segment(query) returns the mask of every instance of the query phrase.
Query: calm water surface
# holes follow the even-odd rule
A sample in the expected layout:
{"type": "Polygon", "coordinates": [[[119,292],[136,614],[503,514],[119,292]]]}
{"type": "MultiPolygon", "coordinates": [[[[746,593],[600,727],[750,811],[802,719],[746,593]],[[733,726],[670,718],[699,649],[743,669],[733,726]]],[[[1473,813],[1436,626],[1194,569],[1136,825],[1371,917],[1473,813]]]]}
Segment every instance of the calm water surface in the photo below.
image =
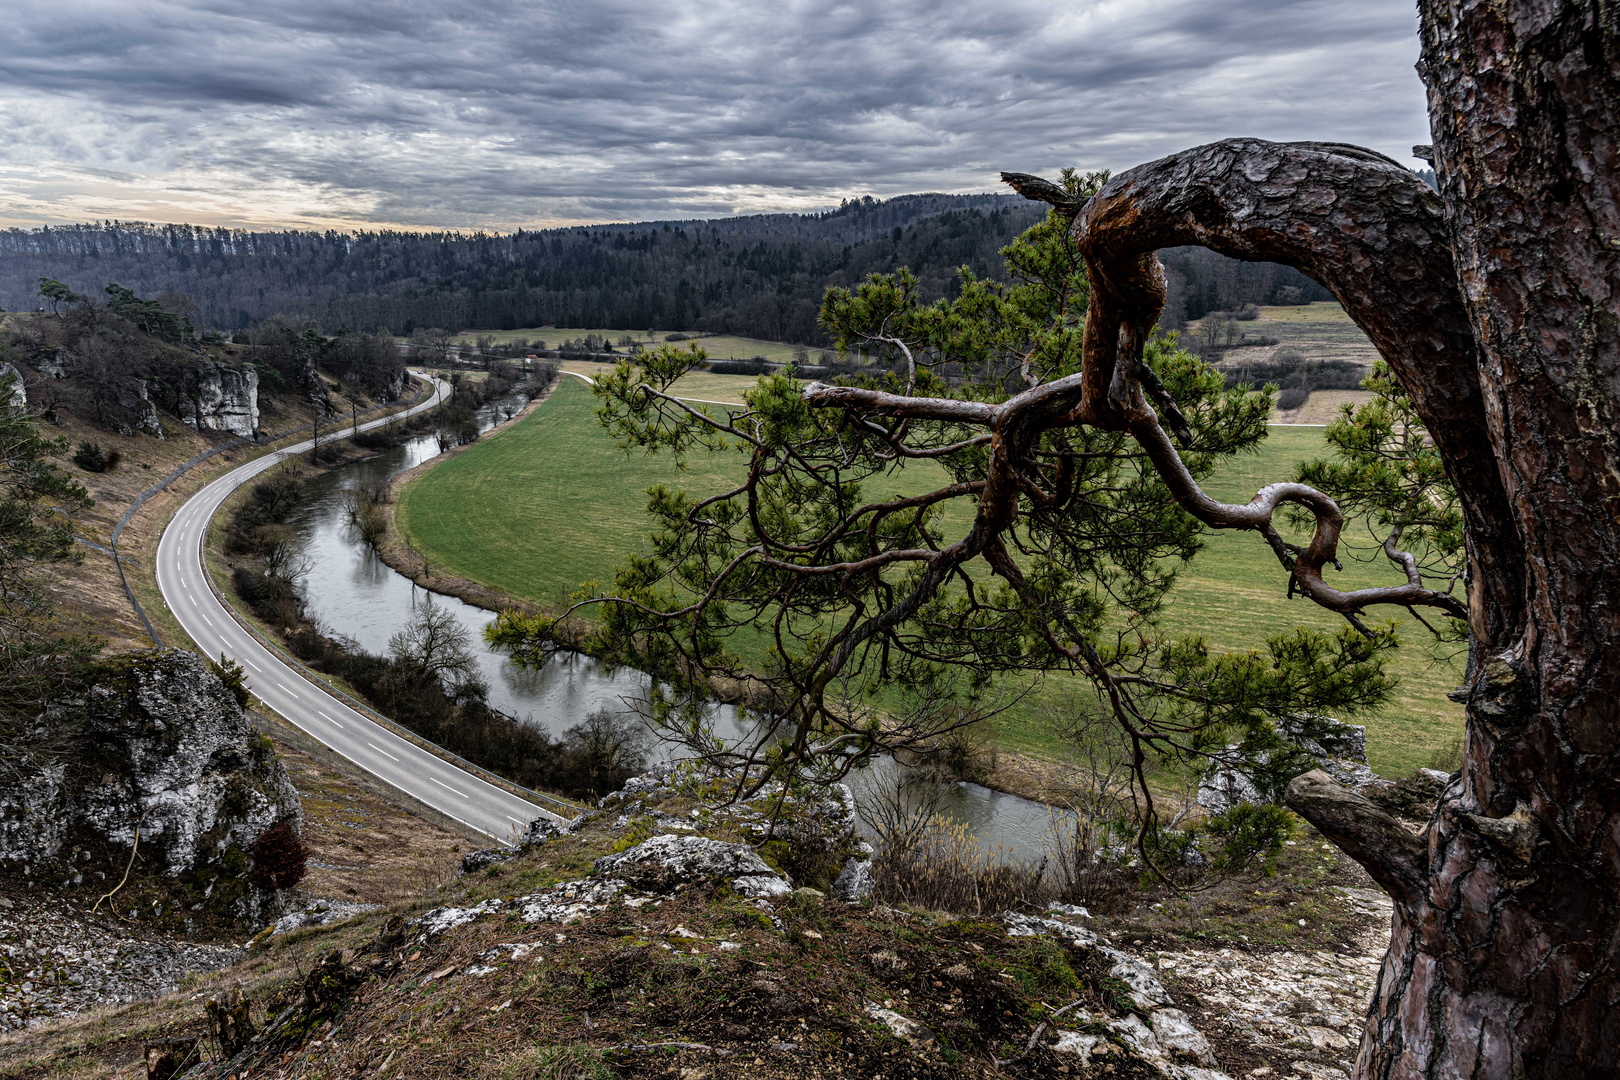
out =
{"type": "MultiPolygon", "coordinates": [[[[622,709],[626,701],[643,697],[651,681],[644,673],[623,668],[610,672],[589,655],[560,652],[540,669],[520,669],[503,653],[484,645],[483,632],[491,613],[455,598],[428,592],[388,567],[357,535],[348,522],[343,492],[389,478],[439,454],[436,438],[429,433],[403,445],[312,479],[309,498],[291,524],[298,531],[308,572],[301,586],[310,616],[328,632],[349,639],[369,653],[387,654],[389,640],[421,604],[430,603],[450,611],[469,630],[492,706],[558,736],[597,708],[622,709]]],[[[940,809],[952,819],[967,823],[982,840],[1022,857],[1039,853],[1051,822],[1047,806],[966,783],[950,790],[940,809]]],[[[857,794],[870,785],[890,782],[895,765],[886,759],[852,780],[857,794]]],[[[729,706],[720,706],[716,719],[722,727],[736,727],[735,715],[729,706]]],[[[482,429],[493,426],[493,415],[480,415],[482,429]]]]}

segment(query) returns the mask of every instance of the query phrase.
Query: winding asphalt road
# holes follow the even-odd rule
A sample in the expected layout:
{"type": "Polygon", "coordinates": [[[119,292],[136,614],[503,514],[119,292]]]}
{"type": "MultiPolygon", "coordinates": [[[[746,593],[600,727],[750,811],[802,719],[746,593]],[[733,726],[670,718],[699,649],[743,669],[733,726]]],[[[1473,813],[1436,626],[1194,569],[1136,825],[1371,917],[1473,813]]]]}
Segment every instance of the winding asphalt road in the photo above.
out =
{"type": "MultiPolygon", "coordinates": [[[[501,843],[511,843],[536,817],[565,820],[555,813],[496,786],[398,736],[307,679],[237,622],[211,589],[203,562],[203,541],[214,512],[233,491],[290,456],[310,450],[312,443],[305,441],[244,464],[207,485],[180,508],[161,536],[157,557],[157,584],[168,608],[205,657],[225,655],[244,665],[253,694],[280,716],[362,768],[423,803],[501,843]]],[[[449,385],[435,379],[435,394],[406,415],[433,407],[449,395],[449,385]]],[[[390,417],[359,425],[362,431],[384,425],[390,417]]]]}

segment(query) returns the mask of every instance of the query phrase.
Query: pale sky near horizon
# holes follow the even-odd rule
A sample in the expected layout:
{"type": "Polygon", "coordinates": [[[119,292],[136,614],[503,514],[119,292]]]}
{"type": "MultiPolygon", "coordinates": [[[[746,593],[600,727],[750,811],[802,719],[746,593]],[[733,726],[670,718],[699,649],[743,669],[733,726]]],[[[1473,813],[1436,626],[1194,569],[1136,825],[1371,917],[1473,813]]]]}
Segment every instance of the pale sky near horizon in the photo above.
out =
{"type": "Polygon", "coordinates": [[[1410,146],[1429,140],[1412,0],[1232,0],[1124,0],[836,3],[622,0],[613,3],[244,1],[0,3],[0,227],[110,219],[269,227],[484,229],[823,209],[851,196],[995,190],[1000,169],[1055,175],[1060,166],[1119,169],[1227,135],[1364,144],[1411,165],[1410,146]]]}

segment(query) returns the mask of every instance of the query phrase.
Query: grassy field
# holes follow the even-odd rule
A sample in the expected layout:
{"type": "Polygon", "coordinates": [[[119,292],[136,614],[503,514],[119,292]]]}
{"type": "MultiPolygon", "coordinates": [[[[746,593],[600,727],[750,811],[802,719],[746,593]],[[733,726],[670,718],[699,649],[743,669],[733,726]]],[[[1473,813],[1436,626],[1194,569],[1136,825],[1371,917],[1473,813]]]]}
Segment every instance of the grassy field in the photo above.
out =
{"type": "MultiPolygon", "coordinates": [[[[1243,372],[1247,364],[1269,361],[1277,351],[1291,350],[1311,361],[1342,361],[1352,363],[1369,373],[1378,355],[1375,347],[1339,304],[1329,301],[1306,305],[1261,307],[1259,320],[1239,324],[1245,333],[1273,337],[1279,344],[1230,350],[1217,366],[1224,371],[1243,372]]],[[[1371,394],[1361,390],[1318,390],[1298,409],[1277,416],[1285,423],[1324,424],[1334,419],[1343,403],[1361,404],[1371,399],[1371,394]]],[[[1202,320],[1189,327],[1187,341],[1196,340],[1202,320]]]]}
{"type": "MultiPolygon", "coordinates": [[[[504,330],[467,331],[456,339],[462,345],[473,345],[478,336],[489,336],[501,344],[521,338],[531,342],[544,341],[548,348],[556,348],[561,342],[593,334],[605,337],[618,349],[622,338],[628,334],[636,343],[649,347],[665,343],[665,335],[674,331],[654,330],[650,337],[646,331],[600,328],[564,328],[546,326],[504,330]]],[[[762,356],[770,362],[785,363],[793,361],[795,350],[800,347],[794,344],[730,335],[706,334],[698,336],[699,332],[685,331],[688,340],[675,344],[696,344],[702,347],[711,359],[745,359],[762,356]]],[[[812,364],[822,350],[816,347],[808,347],[812,364]]]]}
{"type": "MultiPolygon", "coordinates": [[[[559,609],[583,581],[610,581],[614,564],[637,549],[647,530],[644,491],[656,483],[674,483],[703,495],[736,483],[737,459],[694,457],[680,474],[667,457],[628,456],[615,448],[593,419],[594,401],[584,383],[566,379],[550,400],[527,419],[426,474],[402,493],[396,519],[407,540],[437,566],[551,609],[559,609]]],[[[1164,620],[1167,631],[1205,635],[1218,649],[1256,648],[1266,636],[1301,624],[1336,630],[1341,621],[1305,602],[1284,600],[1286,580],[1264,543],[1252,534],[1213,534],[1203,555],[1184,571],[1164,620]]],[[[1455,664],[1431,665],[1422,644],[1421,627],[1401,612],[1404,648],[1394,664],[1402,680],[1394,700],[1376,716],[1356,718],[1369,725],[1371,764],[1385,775],[1405,775],[1461,734],[1461,708],[1443,697],[1461,678],[1455,664]]],[[[1211,487],[1213,495],[1244,502],[1264,483],[1289,477],[1294,463],[1321,451],[1321,430],[1307,427],[1275,427],[1262,454],[1236,461],[1211,487]]],[[[1054,749],[1042,712],[1066,693],[1067,680],[1051,679],[1018,712],[998,719],[998,739],[1010,748],[1050,754],[1054,749]]],[[[1389,580],[1382,568],[1347,561],[1342,586],[1389,580]]]]}
{"type": "MultiPolygon", "coordinates": [[[[670,392],[680,397],[723,404],[742,404],[742,393],[756,384],[756,378],[752,376],[714,374],[701,370],[682,377],[670,388],[670,392]]],[[[593,379],[611,370],[608,365],[585,361],[566,361],[560,365],[563,370],[584,375],[593,379]]]]}
{"type": "MultiPolygon", "coordinates": [[[[1291,348],[1314,360],[1345,360],[1370,369],[1377,356],[1377,349],[1337,302],[1325,301],[1299,306],[1269,306],[1260,308],[1260,319],[1253,323],[1240,324],[1246,330],[1275,337],[1279,340],[1278,348],[1291,348]]],[[[1229,359],[1235,359],[1250,350],[1240,350],[1229,355],[1229,359]]]]}

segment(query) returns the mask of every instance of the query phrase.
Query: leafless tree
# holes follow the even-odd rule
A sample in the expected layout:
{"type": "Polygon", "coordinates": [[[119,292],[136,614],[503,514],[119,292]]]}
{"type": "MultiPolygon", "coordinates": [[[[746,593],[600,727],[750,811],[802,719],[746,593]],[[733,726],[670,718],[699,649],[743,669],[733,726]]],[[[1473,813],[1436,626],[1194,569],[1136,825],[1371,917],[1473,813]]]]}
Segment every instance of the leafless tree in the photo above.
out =
{"type": "Polygon", "coordinates": [[[304,558],[296,530],[286,524],[268,524],[254,528],[252,539],[254,549],[261,561],[264,571],[270,575],[290,581],[295,581],[305,576],[310,568],[309,562],[304,558]]]}
{"type": "Polygon", "coordinates": [[[861,775],[855,784],[857,812],[871,830],[880,849],[907,850],[919,841],[937,815],[949,781],[936,770],[928,768],[914,768],[893,763],[876,765],[871,772],[861,775]]]}
{"type": "Polygon", "coordinates": [[[419,675],[437,679],[452,693],[480,682],[481,678],[469,631],[449,609],[428,599],[417,606],[409,621],[389,641],[389,656],[419,675]]]}
{"type": "Polygon", "coordinates": [[[652,745],[650,733],[635,711],[617,711],[601,708],[588,714],[583,721],[564,732],[564,741],[577,766],[587,773],[591,790],[602,793],[613,790],[628,776],[640,771],[644,766],[647,753],[652,745]]]}

